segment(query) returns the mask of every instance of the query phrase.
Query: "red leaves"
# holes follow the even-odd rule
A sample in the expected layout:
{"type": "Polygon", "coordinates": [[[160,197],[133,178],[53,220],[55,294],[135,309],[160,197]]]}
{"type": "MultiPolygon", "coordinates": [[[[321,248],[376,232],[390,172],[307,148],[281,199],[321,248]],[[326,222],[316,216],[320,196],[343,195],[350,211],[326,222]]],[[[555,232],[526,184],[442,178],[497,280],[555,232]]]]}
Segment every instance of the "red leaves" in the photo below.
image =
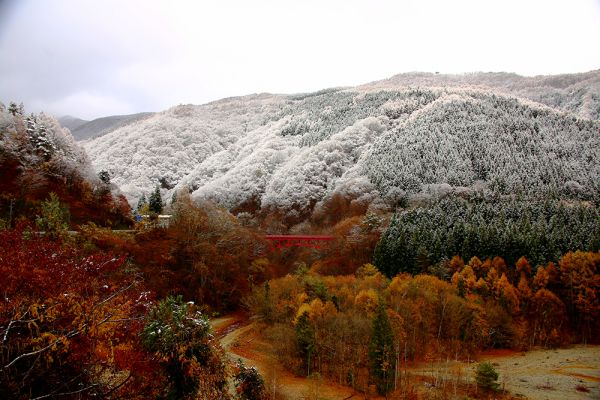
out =
{"type": "Polygon", "coordinates": [[[139,350],[138,337],[142,319],[146,312],[147,299],[136,276],[126,273],[123,269],[125,258],[102,252],[84,255],[82,251],[60,242],[19,229],[0,232],[0,275],[4,278],[0,282],[0,334],[3,340],[0,355],[0,368],[4,370],[0,380],[0,385],[13,388],[10,397],[37,396],[48,394],[55,387],[62,387],[67,392],[91,384],[98,395],[111,389],[111,385],[118,381],[117,377],[126,373],[120,368],[133,369],[133,362],[144,360],[143,351],[139,350]],[[107,374],[116,374],[115,379],[100,379],[107,374]]]}
{"type": "Polygon", "coordinates": [[[92,280],[115,271],[121,267],[125,261],[124,257],[115,257],[109,254],[97,253],[82,258],[76,250],[64,246],[58,242],[51,241],[34,233],[28,233],[22,230],[0,231],[0,243],[4,243],[0,250],[0,274],[3,278],[0,282],[0,291],[9,299],[18,296],[25,295],[33,299],[54,297],[83,289],[81,284],[90,285],[92,280]],[[29,236],[28,240],[23,238],[29,236]]]}

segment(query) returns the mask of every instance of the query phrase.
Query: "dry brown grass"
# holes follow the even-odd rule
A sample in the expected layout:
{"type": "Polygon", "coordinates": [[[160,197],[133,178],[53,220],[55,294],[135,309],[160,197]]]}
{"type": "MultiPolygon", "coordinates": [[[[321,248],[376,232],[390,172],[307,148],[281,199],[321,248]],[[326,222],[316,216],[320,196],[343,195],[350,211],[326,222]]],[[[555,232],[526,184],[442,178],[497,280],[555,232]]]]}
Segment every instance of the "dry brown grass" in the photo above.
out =
{"type": "MultiPolygon", "coordinates": [[[[600,346],[591,346],[587,345],[561,349],[537,350],[524,353],[511,351],[498,351],[490,352],[481,356],[479,361],[490,361],[499,374],[499,385],[515,396],[522,396],[532,400],[539,399],[557,400],[570,399],[580,400],[593,399],[600,399],[600,346]]],[[[463,367],[468,378],[472,379],[476,365],[462,362],[435,363],[433,369],[436,374],[451,376],[452,372],[451,368],[463,367]]],[[[432,375],[432,365],[414,366],[413,373],[425,375],[432,375]]]]}

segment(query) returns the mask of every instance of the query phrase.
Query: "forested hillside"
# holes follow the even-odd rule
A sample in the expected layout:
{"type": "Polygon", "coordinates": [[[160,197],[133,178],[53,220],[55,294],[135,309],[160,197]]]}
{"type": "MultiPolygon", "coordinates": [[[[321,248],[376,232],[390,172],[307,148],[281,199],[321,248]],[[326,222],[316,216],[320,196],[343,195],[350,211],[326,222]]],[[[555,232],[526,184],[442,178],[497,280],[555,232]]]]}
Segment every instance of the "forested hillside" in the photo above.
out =
{"type": "Polygon", "coordinates": [[[393,207],[402,201],[434,198],[447,193],[517,194],[538,199],[549,195],[562,198],[589,200],[597,196],[600,171],[600,126],[596,114],[583,112],[538,98],[539,102],[506,95],[511,90],[518,94],[526,90],[549,94],[548,87],[561,91],[581,84],[588,90],[581,95],[581,107],[594,108],[597,72],[587,74],[522,80],[509,76],[464,75],[463,79],[433,75],[427,79],[415,74],[415,87],[409,88],[410,75],[350,89],[331,89],[303,95],[258,95],[227,99],[201,106],[179,106],[125,126],[87,143],[86,148],[99,168],[107,169],[132,202],[159,184],[166,199],[179,188],[189,188],[194,199],[209,199],[235,211],[277,211],[297,220],[305,219],[317,204],[337,192],[359,202],[393,207]],[[490,89],[491,83],[504,90],[490,89]]]}
{"type": "Polygon", "coordinates": [[[55,193],[60,201],[69,206],[69,217],[67,223],[72,226],[90,221],[117,226],[127,226],[131,224],[129,213],[130,208],[127,200],[115,186],[111,184],[108,175],[103,182],[95,172],[84,149],[77,143],[68,131],[63,129],[53,117],[43,114],[26,114],[23,108],[11,103],[8,109],[0,103],[0,168],[2,175],[0,182],[0,223],[13,227],[21,218],[30,219],[40,214],[40,205],[51,193],[55,193]]]}
{"type": "Polygon", "coordinates": [[[509,264],[514,264],[521,256],[525,256],[536,266],[552,261],[557,262],[560,256],[568,251],[578,249],[596,251],[600,250],[600,215],[597,207],[589,203],[568,203],[550,199],[537,202],[520,199],[496,199],[492,201],[448,197],[411,209],[399,210],[394,216],[388,229],[382,236],[374,255],[374,262],[387,276],[392,277],[401,272],[418,273],[427,272],[430,265],[447,262],[453,255],[460,255],[467,260],[475,256],[483,259],[502,256],[509,264]]]}
{"type": "Polygon", "coordinates": [[[458,88],[463,87],[476,88],[483,91],[492,91],[519,97],[537,102],[559,110],[569,112],[584,118],[595,119],[600,119],[600,70],[583,73],[526,77],[511,73],[477,73],[457,74],[409,73],[399,74],[387,79],[367,84],[363,87],[378,90],[386,88],[417,87],[451,87],[458,88]]]}

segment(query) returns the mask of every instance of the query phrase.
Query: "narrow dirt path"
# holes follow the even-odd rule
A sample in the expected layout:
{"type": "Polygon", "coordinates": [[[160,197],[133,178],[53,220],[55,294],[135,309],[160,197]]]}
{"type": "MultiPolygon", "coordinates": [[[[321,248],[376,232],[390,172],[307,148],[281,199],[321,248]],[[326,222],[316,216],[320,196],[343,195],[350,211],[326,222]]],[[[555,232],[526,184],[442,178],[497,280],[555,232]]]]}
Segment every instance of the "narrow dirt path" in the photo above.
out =
{"type": "Polygon", "coordinates": [[[355,392],[350,388],[342,386],[323,380],[317,381],[296,376],[286,370],[271,356],[272,352],[267,343],[262,340],[256,324],[249,321],[241,314],[234,314],[215,319],[212,323],[216,336],[220,338],[221,345],[233,362],[241,358],[246,365],[253,366],[257,368],[266,381],[268,390],[272,393],[277,393],[280,398],[295,400],[315,399],[324,400],[335,400],[364,399],[365,397],[355,392]]]}
{"type": "MultiPolygon", "coordinates": [[[[574,399],[579,400],[600,399],[600,346],[575,346],[570,348],[546,350],[536,350],[524,353],[507,350],[480,355],[478,360],[491,362],[500,375],[499,383],[514,396],[535,400],[551,400],[574,399]]],[[[234,314],[213,320],[213,328],[223,348],[232,360],[242,359],[245,364],[256,367],[267,382],[269,391],[279,394],[277,398],[299,400],[317,399],[324,400],[365,399],[365,395],[355,392],[350,388],[323,380],[318,382],[294,375],[283,368],[272,355],[272,348],[263,340],[256,323],[251,322],[242,314],[234,314]]],[[[427,364],[423,363],[408,368],[408,372],[417,377],[430,377],[434,376],[451,378],[459,367],[463,383],[472,381],[477,363],[449,362],[427,364]]]]}

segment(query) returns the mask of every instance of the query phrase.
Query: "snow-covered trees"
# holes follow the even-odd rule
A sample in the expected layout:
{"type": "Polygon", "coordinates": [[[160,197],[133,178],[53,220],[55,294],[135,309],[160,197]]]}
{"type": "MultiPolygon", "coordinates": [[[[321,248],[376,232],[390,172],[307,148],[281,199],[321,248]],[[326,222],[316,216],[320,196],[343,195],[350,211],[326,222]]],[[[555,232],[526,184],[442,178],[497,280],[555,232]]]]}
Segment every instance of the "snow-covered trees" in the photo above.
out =
{"type": "Polygon", "coordinates": [[[141,335],[142,344],[148,350],[155,353],[167,372],[168,380],[166,387],[162,395],[167,398],[193,398],[228,399],[226,374],[222,351],[217,343],[212,340],[211,328],[208,318],[201,313],[197,306],[190,302],[184,302],[181,296],[176,297],[170,296],[156,304],[149,312],[141,335]]]}
{"type": "Polygon", "coordinates": [[[425,268],[457,254],[468,260],[475,255],[481,259],[501,256],[511,265],[524,255],[535,265],[551,261],[557,261],[560,256],[570,250],[590,250],[597,251],[600,247],[600,220],[598,208],[587,205],[565,205],[557,201],[535,202],[511,199],[483,201],[476,198],[471,201],[459,198],[448,197],[439,201],[409,210],[397,212],[387,230],[382,236],[375,251],[374,262],[381,271],[391,277],[400,272],[422,273],[418,261],[419,255],[425,255],[430,263],[425,268]]]}
{"type": "Polygon", "coordinates": [[[99,179],[105,184],[109,186],[111,178],[109,172],[105,170],[101,170],[98,174],[99,179]]]}
{"type": "Polygon", "coordinates": [[[336,89],[294,96],[264,95],[227,99],[201,106],[179,106],[125,126],[85,144],[100,168],[110,169],[114,180],[131,198],[137,198],[160,181],[166,197],[187,186],[196,200],[208,199],[233,210],[276,210],[301,220],[321,201],[335,193],[348,192],[356,185],[363,189],[366,203],[385,199],[390,206],[442,196],[449,193],[462,195],[477,191],[487,197],[493,194],[517,194],[538,199],[547,196],[592,201],[600,192],[600,135],[600,123],[487,89],[468,87],[484,81],[506,83],[511,77],[490,76],[464,79],[465,87],[441,88],[410,88],[384,84],[342,90],[336,89]]]}
{"type": "Polygon", "coordinates": [[[102,182],[95,173],[85,151],[73,138],[69,131],[60,127],[58,123],[53,117],[43,114],[32,114],[25,116],[22,107],[17,107],[15,114],[5,110],[0,112],[0,200],[0,219],[14,221],[21,216],[28,218],[40,213],[40,202],[47,198],[52,191],[70,208],[72,223],[79,224],[91,221],[102,224],[125,224],[128,217],[121,212],[129,206],[124,198],[119,198],[120,193],[115,186],[109,186],[102,182]]]}

